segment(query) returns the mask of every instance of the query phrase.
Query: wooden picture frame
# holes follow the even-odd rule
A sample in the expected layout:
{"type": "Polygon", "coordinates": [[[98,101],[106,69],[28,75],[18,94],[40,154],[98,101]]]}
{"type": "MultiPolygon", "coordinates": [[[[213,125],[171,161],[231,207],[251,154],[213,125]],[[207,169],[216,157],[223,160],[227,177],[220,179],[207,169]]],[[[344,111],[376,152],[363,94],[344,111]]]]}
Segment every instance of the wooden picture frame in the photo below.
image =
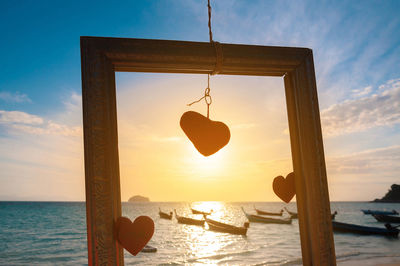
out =
{"type": "Polygon", "coordinates": [[[115,71],[167,73],[193,73],[206,74],[214,72],[218,66],[219,74],[233,75],[280,76],[284,78],[293,167],[296,179],[296,191],[303,265],[335,265],[336,263],[326,171],[312,50],[305,48],[297,48],[228,44],[218,44],[217,49],[214,43],[118,38],[81,37],[81,56],[84,144],[88,254],[89,265],[124,265],[123,250],[114,236],[114,224],[117,218],[121,216],[121,204],[118,147],[116,99],[115,71]]]}

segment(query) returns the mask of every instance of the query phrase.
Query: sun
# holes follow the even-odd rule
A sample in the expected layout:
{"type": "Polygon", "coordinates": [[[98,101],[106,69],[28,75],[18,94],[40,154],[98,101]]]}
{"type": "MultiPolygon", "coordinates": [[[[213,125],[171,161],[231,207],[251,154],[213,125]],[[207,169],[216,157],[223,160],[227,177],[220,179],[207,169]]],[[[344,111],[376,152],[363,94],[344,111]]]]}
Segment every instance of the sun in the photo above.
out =
{"type": "Polygon", "coordinates": [[[222,173],[226,173],[227,169],[227,164],[228,154],[225,148],[221,149],[216,153],[212,155],[206,157],[199,153],[191,143],[187,144],[188,155],[184,160],[186,164],[187,169],[190,169],[190,172],[194,173],[193,177],[215,177],[222,174],[222,173]]]}

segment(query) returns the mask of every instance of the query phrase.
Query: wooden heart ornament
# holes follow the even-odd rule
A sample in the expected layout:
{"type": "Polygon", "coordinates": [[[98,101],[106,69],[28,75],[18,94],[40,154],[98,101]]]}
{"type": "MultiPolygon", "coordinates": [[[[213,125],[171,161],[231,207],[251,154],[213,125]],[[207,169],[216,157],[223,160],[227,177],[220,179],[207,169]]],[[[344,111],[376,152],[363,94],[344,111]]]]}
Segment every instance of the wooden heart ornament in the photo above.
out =
{"type": "Polygon", "coordinates": [[[289,203],[296,193],[295,186],[295,177],[293,171],[286,176],[286,179],[282,176],[275,177],[273,181],[273,189],[276,195],[284,201],[284,202],[289,203]]]}
{"type": "Polygon", "coordinates": [[[154,232],[154,222],[150,217],[146,216],[138,216],[132,224],[130,219],[126,217],[118,217],[116,224],[116,233],[118,241],[125,249],[135,256],[143,249],[152,237],[154,232]]]}
{"type": "Polygon", "coordinates": [[[188,111],[183,114],[180,120],[180,125],[182,129],[198,151],[204,156],[208,156],[214,154],[228,143],[230,139],[230,132],[228,127],[224,123],[217,121],[213,121],[206,117],[196,112],[192,111],[188,111]]]}

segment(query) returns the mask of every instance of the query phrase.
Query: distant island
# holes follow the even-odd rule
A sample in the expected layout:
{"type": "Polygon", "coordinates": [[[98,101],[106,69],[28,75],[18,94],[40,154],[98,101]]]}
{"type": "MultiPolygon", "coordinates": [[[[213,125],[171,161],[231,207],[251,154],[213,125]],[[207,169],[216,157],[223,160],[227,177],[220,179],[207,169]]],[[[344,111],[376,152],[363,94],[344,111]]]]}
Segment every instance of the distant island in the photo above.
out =
{"type": "Polygon", "coordinates": [[[372,202],[387,203],[400,203],[400,185],[396,184],[393,184],[385,196],[380,199],[376,199],[372,202]]]}
{"type": "Polygon", "coordinates": [[[150,202],[150,199],[149,198],[138,195],[136,195],[134,196],[130,198],[129,198],[128,202],[150,202]]]}

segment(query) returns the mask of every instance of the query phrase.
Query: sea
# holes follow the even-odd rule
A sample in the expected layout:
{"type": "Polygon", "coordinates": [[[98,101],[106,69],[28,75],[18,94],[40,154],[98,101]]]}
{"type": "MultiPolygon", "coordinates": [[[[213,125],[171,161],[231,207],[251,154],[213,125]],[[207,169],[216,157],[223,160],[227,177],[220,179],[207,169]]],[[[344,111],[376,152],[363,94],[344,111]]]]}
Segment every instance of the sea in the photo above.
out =
{"type": "MultiPolygon", "coordinates": [[[[178,224],[175,218],[171,220],[160,219],[158,215],[159,208],[166,212],[176,210],[179,215],[192,217],[201,219],[201,215],[192,215],[190,207],[205,211],[213,210],[211,218],[238,226],[242,226],[246,219],[241,209],[242,206],[248,213],[255,213],[254,206],[259,209],[278,213],[285,205],[290,211],[296,211],[295,203],[286,204],[274,202],[249,202],[233,203],[213,202],[173,203],[167,202],[129,203],[125,201],[122,205],[123,215],[133,219],[141,215],[151,216],[155,223],[155,233],[148,244],[157,248],[157,253],[139,253],[136,257],[125,251],[124,255],[125,265],[298,265],[302,264],[298,220],[293,220],[293,224],[261,224],[251,223],[246,236],[233,235],[210,231],[205,227],[178,224]]],[[[85,209],[85,202],[0,202],[0,265],[87,265],[87,243],[85,209]]],[[[378,236],[364,236],[335,232],[334,237],[337,260],[339,265],[348,261],[366,260],[380,258],[400,258],[400,239],[378,236]]],[[[331,210],[338,212],[335,220],[339,221],[371,226],[383,227],[382,223],[377,223],[372,216],[363,214],[360,209],[393,210],[400,211],[400,204],[357,202],[331,202],[331,210]]]]}

